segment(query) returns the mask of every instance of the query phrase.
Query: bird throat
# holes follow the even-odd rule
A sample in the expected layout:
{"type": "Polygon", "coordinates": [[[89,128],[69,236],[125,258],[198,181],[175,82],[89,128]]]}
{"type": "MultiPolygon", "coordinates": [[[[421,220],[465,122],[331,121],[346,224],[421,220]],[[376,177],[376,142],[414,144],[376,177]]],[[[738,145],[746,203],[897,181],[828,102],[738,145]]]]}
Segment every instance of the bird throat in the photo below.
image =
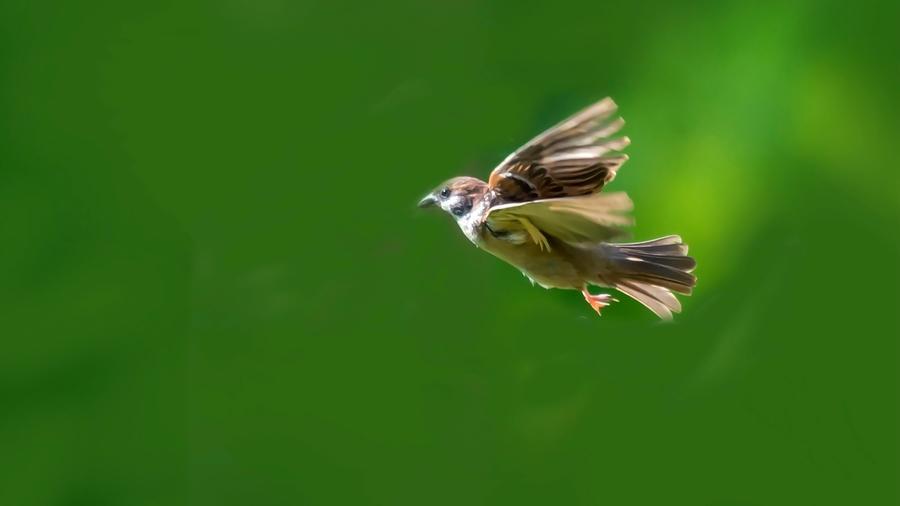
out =
{"type": "Polygon", "coordinates": [[[468,213],[458,218],[457,222],[460,228],[468,239],[477,246],[480,246],[481,240],[481,234],[484,223],[484,219],[489,208],[489,204],[485,198],[478,200],[468,213]]]}

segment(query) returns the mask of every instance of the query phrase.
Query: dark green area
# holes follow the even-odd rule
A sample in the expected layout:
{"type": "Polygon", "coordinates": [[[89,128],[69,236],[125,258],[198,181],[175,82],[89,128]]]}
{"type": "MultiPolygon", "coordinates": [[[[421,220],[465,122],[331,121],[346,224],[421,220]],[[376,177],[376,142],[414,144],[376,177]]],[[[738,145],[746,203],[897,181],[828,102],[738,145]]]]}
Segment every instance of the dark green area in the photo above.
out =
{"type": "Polygon", "coordinates": [[[358,2],[351,4],[279,0],[52,2],[10,0],[0,7],[0,505],[527,505],[885,505],[898,503],[898,229],[898,3],[784,2],[358,2]],[[699,286],[673,324],[663,324],[631,300],[614,306],[599,320],[577,293],[533,288],[516,270],[471,247],[446,216],[416,210],[416,200],[445,178],[462,173],[484,176],[505,154],[550,124],[607,94],[617,99],[634,144],[613,189],[629,191],[636,203],[636,240],[679,232],[699,261],[699,286]]]}

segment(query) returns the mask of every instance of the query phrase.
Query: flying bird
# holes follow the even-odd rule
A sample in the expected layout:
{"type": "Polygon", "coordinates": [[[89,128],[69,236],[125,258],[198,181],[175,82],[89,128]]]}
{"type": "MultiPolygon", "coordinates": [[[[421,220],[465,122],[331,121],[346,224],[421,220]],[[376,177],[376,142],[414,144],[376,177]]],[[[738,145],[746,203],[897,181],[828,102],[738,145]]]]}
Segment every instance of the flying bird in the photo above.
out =
{"type": "Polygon", "coordinates": [[[625,227],[634,223],[628,214],[634,206],[625,192],[601,193],[629,157],[621,152],[631,142],[627,136],[615,137],[624,124],[612,99],[605,98],[542,133],[511,154],[491,172],[487,182],[471,177],[456,177],[441,184],[419,202],[419,207],[438,207],[452,216],[466,237],[478,247],[519,269],[531,282],[546,288],[579,290],[598,316],[604,307],[617,300],[607,293],[591,294],[589,286],[613,288],[635,299],[663,319],[669,319],[683,308],[673,292],[690,296],[697,280],[692,273],[696,265],[679,235],[671,235],[643,242],[612,242],[624,237],[625,227]]]}

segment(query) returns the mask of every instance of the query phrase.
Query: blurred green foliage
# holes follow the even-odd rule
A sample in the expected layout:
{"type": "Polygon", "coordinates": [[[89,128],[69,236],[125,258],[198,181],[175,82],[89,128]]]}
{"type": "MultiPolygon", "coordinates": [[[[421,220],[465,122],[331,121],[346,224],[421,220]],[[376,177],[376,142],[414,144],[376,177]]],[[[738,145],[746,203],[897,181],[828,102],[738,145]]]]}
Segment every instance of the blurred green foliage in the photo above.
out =
{"type": "Polygon", "coordinates": [[[319,3],[282,0],[41,2],[8,0],[0,4],[0,303],[4,350],[0,357],[0,505],[536,504],[701,505],[898,504],[898,164],[898,3],[786,2],[393,2],[319,3]],[[675,323],[663,324],[631,300],[616,304],[599,321],[576,293],[533,288],[517,271],[469,245],[446,216],[415,210],[416,199],[443,179],[462,173],[484,176],[505,154],[553,122],[607,94],[617,99],[634,145],[613,188],[628,191],[636,202],[636,240],[679,232],[698,259],[700,285],[675,323]]]}

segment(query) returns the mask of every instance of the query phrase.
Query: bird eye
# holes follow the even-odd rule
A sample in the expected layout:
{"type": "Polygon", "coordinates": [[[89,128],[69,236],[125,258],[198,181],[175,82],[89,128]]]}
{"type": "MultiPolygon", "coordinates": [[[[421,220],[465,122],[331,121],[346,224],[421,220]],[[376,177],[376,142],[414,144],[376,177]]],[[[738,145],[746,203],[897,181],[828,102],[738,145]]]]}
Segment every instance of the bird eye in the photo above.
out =
{"type": "Polygon", "coordinates": [[[449,197],[451,194],[451,190],[450,192],[449,188],[443,188],[440,193],[440,197],[445,199],[449,197]]]}
{"type": "Polygon", "coordinates": [[[467,213],[467,208],[463,206],[459,206],[451,209],[452,214],[455,216],[460,217],[467,213]]]}

